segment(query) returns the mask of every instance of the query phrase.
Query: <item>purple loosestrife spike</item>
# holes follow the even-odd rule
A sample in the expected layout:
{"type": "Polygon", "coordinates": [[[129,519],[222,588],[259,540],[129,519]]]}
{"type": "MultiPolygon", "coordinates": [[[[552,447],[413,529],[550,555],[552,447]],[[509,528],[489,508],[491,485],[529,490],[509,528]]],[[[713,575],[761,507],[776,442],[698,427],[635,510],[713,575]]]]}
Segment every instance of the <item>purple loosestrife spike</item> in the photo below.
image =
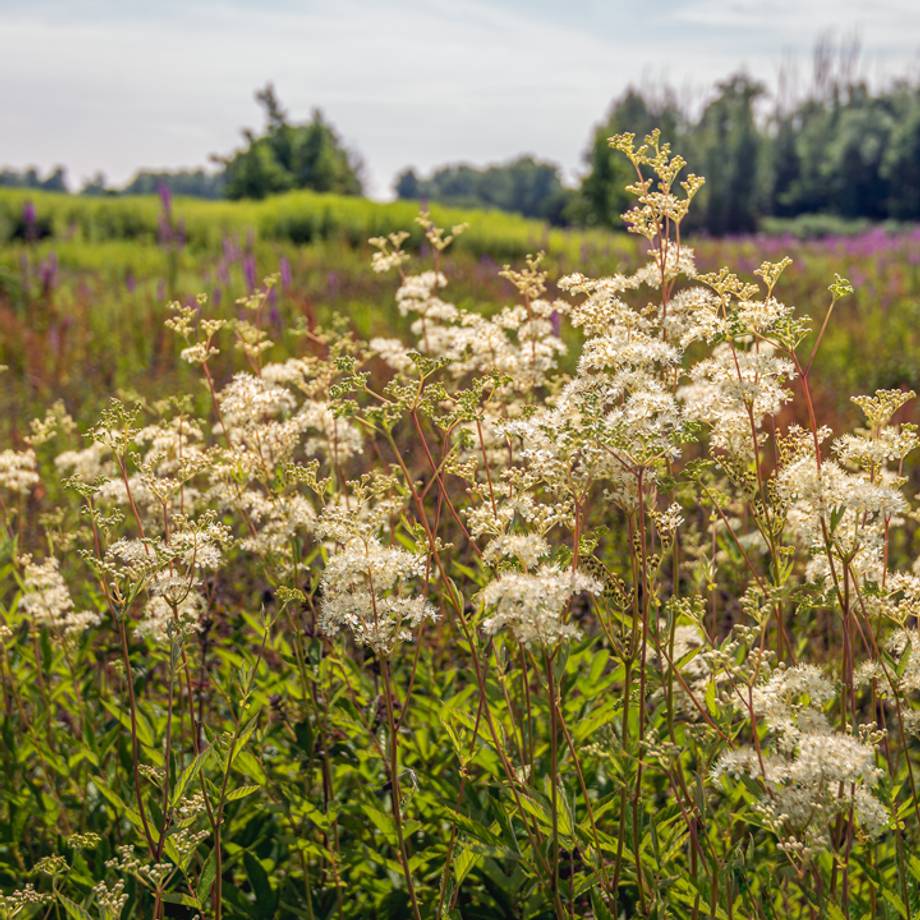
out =
{"type": "Polygon", "coordinates": [[[170,188],[165,182],[161,182],[158,187],[158,193],[162,204],[163,210],[168,218],[171,213],[172,195],[170,188]]]}
{"type": "Polygon", "coordinates": [[[252,293],[256,286],[256,269],[255,260],[251,255],[247,255],[244,260],[243,265],[243,271],[248,293],[252,293]]]}
{"type": "Polygon", "coordinates": [[[22,217],[25,229],[25,237],[28,242],[33,242],[38,238],[37,227],[37,214],[35,204],[30,200],[24,203],[22,217]]]}
{"type": "Polygon", "coordinates": [[[44,296],[48,295],[55,289],[58,273],[58,260],[56,255],[53,251],[41,264],[39,270],[39,276],[44,296]]]}
{"type": "Polygon", "coordinates": [[[279,271],[282,289],[287,290],[292,286],[292,275],[290,262],[286,257],[282,256],[279,261],[279,271]]]}

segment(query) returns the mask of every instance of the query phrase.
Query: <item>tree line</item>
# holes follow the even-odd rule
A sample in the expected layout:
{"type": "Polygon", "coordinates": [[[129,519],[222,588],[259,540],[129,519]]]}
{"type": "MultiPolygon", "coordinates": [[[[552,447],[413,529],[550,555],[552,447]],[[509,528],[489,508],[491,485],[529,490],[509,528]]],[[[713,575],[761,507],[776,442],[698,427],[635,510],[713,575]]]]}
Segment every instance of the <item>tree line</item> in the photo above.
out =
{"type": "MultiPolygon", "coordinates": [[[[686,154],[695,171],[707,176],[692,229],[718,235],[753,231],[768,217],[784,218],[815,214],[876,220],[920,221],[920,84],[903,80],[879,89],[852,75],[852,61],[819,47],[815,56],[815,76],[809,89],[790,100],[741,73],[718,83],[707,103],[694,109],[668,90],[630,87],[617,99],[589,137],[582,176],[576,186],[566,185],[558,165],[530,155],[483,167],[460,163],[441,166],[425,177],[410,166],[398,175],[394,188],[398,198],[507,210],[562,226],[618,226],[627,202],[623,188],[629,182],[628,167],[610,150],[606,139],[613,133],[633,131],[640,137],[655,127],[686,154]]],[[[255,95],[266,117],[262,132],[243,131],[243,145],[229,155],[212,158],[215,170],[141,171],[123,189],[110,190],[102,176],[92,177],[81,190],[86,194],[148,194],[167,187],[172,193],[207,198],[258,198],[298,188],[358,196],[364,189],[362,162],[317,109],[307,122],[292,122],[270,84],[255,95]]],[[[44,178],[35,170],[0,170],[0,185],[65,190],[65,171],[59,166],[44,178]]]]}
{"type": "Polygon", "coordinates": [[[694,115],[672,92],[630,88],[612,104],[606,118],[594,129],[586,152],[583,177],[575,188],[565,188],[557,166],[525,157],[481,170],[465,165],[442,167],[424,179],[409,168],[398,177],[395,189],[400,198],[427,198],[447,203],[505,208],[562,225],[618,227],[629,202],[623,187],[631,181],[630,166],[609,147],[607,137],[630,130],[640,138],[656,127],[707,181],[698,199],[697,214],[687,221],[691,229],[721,235],[755,231],[765,217],[785,218],[816,214],[876,220],[920,221],[920,86],[904,81],[874,91],[864,81],[825,79],[792,105],[770,100],[765,85],[741,73],[717,84],[712,98],[694,115]]]}

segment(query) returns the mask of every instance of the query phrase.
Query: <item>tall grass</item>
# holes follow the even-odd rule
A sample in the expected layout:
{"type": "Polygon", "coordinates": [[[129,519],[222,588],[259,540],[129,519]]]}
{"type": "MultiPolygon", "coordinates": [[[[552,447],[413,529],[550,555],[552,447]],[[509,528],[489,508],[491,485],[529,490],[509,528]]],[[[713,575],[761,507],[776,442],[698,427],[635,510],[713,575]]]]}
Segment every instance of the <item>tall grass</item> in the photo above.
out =
{"type": "MultiPolygon", "coordinates": [[[[369,238],[412,226],[420,204],[407,201],[380,203],[361,198],[299,191],[252,202],[220,202],[178,198],[171,202],[174,218],[188,244],[197,249],[215,249],[227,236],[308,244],[332,241],[363,248],[369,238]]],[[[157,241],[163,205],[157,196],[85,197],[29,190],[0,189],[0,243],[29,236],[24,212],[29,203],[35,209],[34,234],[61,240],[77,240],[93,243],[124,239],[148,244],[157,241]]],[[[575,258],[583,246],[607,246],[610,235],[604,232],[578,232],[549,228],[545,223],[498,211],[462,210],[431,205],[433,218],[445,227],[469,222],[471,229],[460,242],[460,249],[501,259],[515,257],[540,249],[575,258]]],[[[413,228],[416,243],[423,239],[419,228],[413,228]]]]}

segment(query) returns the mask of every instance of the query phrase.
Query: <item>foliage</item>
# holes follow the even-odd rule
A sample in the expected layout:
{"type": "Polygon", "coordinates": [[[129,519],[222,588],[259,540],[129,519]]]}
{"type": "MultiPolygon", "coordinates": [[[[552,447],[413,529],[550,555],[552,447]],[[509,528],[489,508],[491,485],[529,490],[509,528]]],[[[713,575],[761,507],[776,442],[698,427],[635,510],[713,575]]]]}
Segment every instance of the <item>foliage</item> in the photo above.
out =
{"type": "Polygon", "coordinates": [[[244,132],[245,146],[228,157],[218,158],[225,170],[225,194],[230,199],[251,198],[258,199],[294,189],[310,189],[315,191],[354,195],[361,193],[360,165],[354,156],[345,149],[333,127],[325,121],[320,110],[314,110],[311,120],[304,124],[292,124],[282,108],[272,85],[268,85],[255,95],[265,112],[266,126],[264,134],[257,135],[248,130],[244,132]]]}
{"type": "MultiPolygon", "coordinates": [[[[344,243],[354,247],[365,246],[369,236],[389,233],[411,224],[419,206],[409,201],[378,203],[359,197],[300,191],[275,196],[261,201],[231,202],[175,198],[171,204],[173,218],[182,226],[184,241],[195,250],[218,250],[226,236],[303,244],[331,241],[344,243]]],[[[159,196],[87,198],[30,191],[0,189],[0,243],[27,239],[29,230],[22,215],[28,209],[37,236],[62,241],[80,240],[90,242],[129,240],[144,243],[156,242],[161,234],[162,200],[159,196]]],[[[471,230],[458,241],[461,248],[486,256],[509,259],[541,247],[552,253],[578,253],[582,247],[604,247],[611,243],[610,233],[574,232],[548,227],[544,222],[495,211],[480,211],[431,205],[431,215],[444,224],[471,223],[471,230]]],[[[424,238],[419,227],[413,227],[413,239],[418,243],[424,238]]]]}
{"type": "Polygon", "coordinates": [[[224,193],[225,177],[220,173],[211,173],[199,168],[195,170],[173,170],[169,171],[139,170],[121,193],[128,195],[149,195],[159,193],[162,188],[166,188],[174,195],[210,199],[222,198],[224,193]]]}
{"type": "Polygon", "coordinates": [[[629,197],[625,187],[632,179],[629,164],[615,151],[611,150],[608,139],[611,134],[631,130],[642,136],[656,127],[676,142],[680,142],[684,128],[684,120],[677,102],[668,92],[658,96],[630,87],[612,105],[604,122],[595,128],[585,156],[587,170],[579,190],[578,214],[580,221],[592,226],[619,227],[621,219],[620,215],[629,205],[629,197]]]}
{"type": "Polygon", "coordinates": [[[580,203],[574,212],[590,225],[612,225],[624,208],[622,167],[603,143],[608,133],[636,126],[644,132],[657,123],[680,142],[710,178],[696,214],[692,214],[687,226],[717,235],[750,232],[765,218],[817,214],[844,218],[920,220],[920,181],[916,165],[920,160],[920,87],[903,81],[878,91],[845,74],[827,79],[792,104],[776,95],[768,109],[765,88],[741,73],[717,84],[711,98],[698,114],[678,104],[672,95],[630,89],[614,104],[604,124],[596,129],[586,154],[587,171],[579,190],[580,203]]]}
{"type": "Polygon", "coordinates": [[[716,98],[703,110],[696,134],[694,147],[702,169],[714,178],[701,202],[701,223],[711,234],[722,235],[731,232],[751,232],[756,228],[758,216],[761,212],[760,187],[762,171],[762,146],[755,123],[754,108],[757,99],[764,91],[764,87],[740,75],[718,85],[716,98]]]}
{"type": "MultiPolygon", "coordinates": [[[[640,265],[597,277],[572,271],[551,286],[548,260],[538,253],[497,270],[505,289],[482,311],[455,298],[451,250],[468,232],[418,216],[423,249],[404,231],[371,238],[373,271],[397,279],[383,334],[357,335],[342,315],[282,323],[290,263],[228,305],[205,295],[173,301],[157,353],[184,364],[159,397],[122,391],[79,426],[62,403],[51,403],[0,456],[0,754],[6,782],[0,790],[0,911],[15,917],[522,917],[912,917],[920,907],[920,809],[915,784],[920,703],[916,505],[906,484],[918,438],[903,378],[851,403],[860,421],[834,433],[825,424],[816,380],[854,287],[836,274],[814,324],[784,301],[796,283],[790,258],[736,247],[744,268],[702,271],[680,228],[703,184],[653,131],[642,143],[622,132],[609,140],[633,170],[627,219],[640,265]]],[[[183,276],[190,255],[169,232],[160,242],[183,276]]],[[[53,283],[36,303],[53,306],[53,283]]]]}
{"type": "Polygon", "coordinates": [[[21,171],[8,168],[0,169],[0,187],[35,189],[63,192],[67,190],[66,170],[62,166],[58,166],[43,179],[35,167],[30,167],[21,171]]]}
{"type": "Polygon", "coordinates": [[[571,192],[563,186],[558,166],[537,160],[530,156],[521,156],[507,163],[480,168],[464,164],[451,165],[438,168],[427,178],[419,178],[413,169],[407,169],[396,178],[395,189],[398,198],[403,199],[440,202],[459,207],[495,208],[545,220],[554,225],[567,224],[571,192]]]}

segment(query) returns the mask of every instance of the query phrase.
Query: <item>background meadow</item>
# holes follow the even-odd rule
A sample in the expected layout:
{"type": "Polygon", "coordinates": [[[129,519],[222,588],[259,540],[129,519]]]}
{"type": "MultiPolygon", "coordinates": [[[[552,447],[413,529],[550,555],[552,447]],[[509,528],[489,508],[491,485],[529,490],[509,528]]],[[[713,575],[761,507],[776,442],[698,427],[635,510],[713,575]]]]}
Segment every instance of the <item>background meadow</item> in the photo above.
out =
{"type": "MultiPolygon", "coordinates": [[[[409,202],[379,203],[348,197],[299,192],[257,202],[215,202],[157,196],[99,199],[23,190],[0,190],[0,290],[2,294],[1,361],[17,371],[7,377],[8,425],[22,429],[22,405],[40,406],[55,394],[87,419],[109,389],[127,387],[149,395],[164,391],[189,370],[176,358],[161,328],[169,300],[189,301],[206,292],[219,315],[238,315],[237,300],[252,293],[268,274],[280,275],[270,304],[276,332],[290,331],[296,322],[314,324],[339,314],[367,337],[406,327],[388,296],[387,281],[369,271],[370,238],[413,225],[418,206],[409,202]]],[[[818,396],[826,410],[851,418],[848,394],[862,386],[870,389],[897,386],[920,377],[920,230],[909,227],[802,221],[769,233],[689,239],[701,271],[731,265],[750,274],[762,259],[792,254],[797,269],[789,276],[790,297],[806,314],[822,310],[829,278],[838,272],[854,282],[855,295],[841,304],[821,355],[818,396]]],[[[645,245],[623,232],[563,229],[505,212],[453,209],[433,205],[432,216],[443,225],[468,224],[446,267],[461,304],[488,312],[507,302],[511,292],[498,270],[532,252],[543,251],[553,276],[576,270],[599,274],[615,272],[637,262],[645,245]]],[[[424,247],[422,231],[414,227],[412,243],[424,247]]],[[[282,336],[279,355],[296,341],[282,336]]]]}

